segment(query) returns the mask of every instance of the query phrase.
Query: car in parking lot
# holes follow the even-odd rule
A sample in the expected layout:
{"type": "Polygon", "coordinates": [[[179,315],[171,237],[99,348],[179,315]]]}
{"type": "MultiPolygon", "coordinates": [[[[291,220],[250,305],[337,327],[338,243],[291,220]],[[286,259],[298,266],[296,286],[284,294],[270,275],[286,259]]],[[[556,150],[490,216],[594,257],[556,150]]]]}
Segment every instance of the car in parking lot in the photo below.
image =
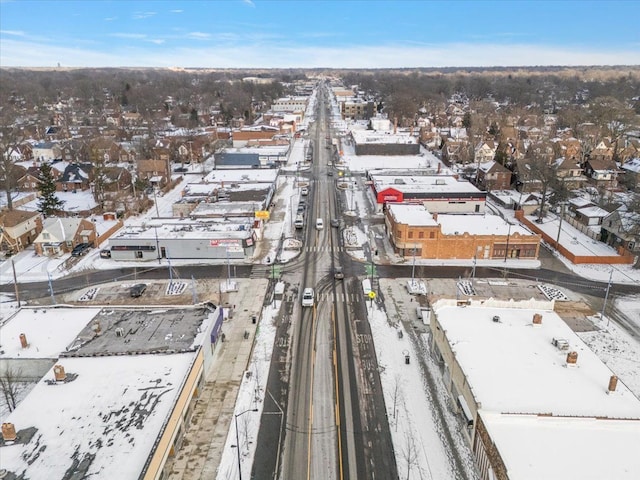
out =
{"type": "Polygon", "coordinates": [[[130,290],[130,296],[133,298],[137,298],[143,295],[143,294],[146,290],[147,286],[146,284],[140,283],[141,284],[136,284],[131,287],[130,290]]]}
{"type": "Polygon", "coordinates": [[[74,247],[71,253],[71,256],[82,256],[89,252],[90,247],[91,249],[91,244],[89,243],[80,243],[74,247]]]}
{"type": "Polygon", "coordinates": [[[111,258],[111,253],[110,249],[104,249],[100,251],[100,257],[103,258],[107,258],[107,259],[111,258]]]}

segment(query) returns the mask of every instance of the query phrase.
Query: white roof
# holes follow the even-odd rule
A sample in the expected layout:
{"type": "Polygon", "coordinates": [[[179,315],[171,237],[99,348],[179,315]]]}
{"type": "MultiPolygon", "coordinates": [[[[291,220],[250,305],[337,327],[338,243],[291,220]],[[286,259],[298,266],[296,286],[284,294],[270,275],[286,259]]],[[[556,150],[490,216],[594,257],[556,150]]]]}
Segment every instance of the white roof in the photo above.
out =
{"type": "Polygon", "coordinates": [[[640,173],[640,158],[634,158],[627,161],[623,164],[621,166],[622,169],[632,172],[636,173],[640,173]]]}
{"type": "Polygon", "coordinates": [[[278,175],[278,171],[274,169],[225,169],[221,170],[213,170],[202,180],[206,182],[275,182],[278,175]]]}
{"type": "Polygon", "coordinates": [[[404,193],[409,192],[450,193],[480,193],[479,189],[466,180],[460,181],[453,176],[443,175],[422,175],[418,176],[400,175],[395,176],[381,175],[371,175],[371,178],[375,185],[375,189],[379,192],[388,188],[392,188],[404,193]],[[403,183],[395,183],[396,181],[403,183]]]}
{"type": "Polygon", "coordinates": [[[604,217],[610,214],[609,212],[597,206],[589,206],[577,209],[576,211],[587,217],[604,217]]]}
{"type": "Polygon", "coordinates": [[[406,224],[412,226],[437,226],[437,222],[433,218],[433,217],[423,205],[399,204],[390,204],[388,207],[390,213],[398,223],[406,224]]]}
{"type": "Polygon", "coordinates": [[[519,225],[512,225],[497,215],[447,214],[438,214],[437,221],[441,226],[441,232],[447,235],[462,234],[466,232],[473,235],[513,235],[518,232],[521,235],[531,235],[531,233],[523,227],[519,225]]]}
{"type": "Polygon", "coordinates": [[[73,373],[78,377],[73,381],[51,385],[45,381],[54,379],[52,370],[35,386],[33,390],[3,422],[13,422],[17,431],[32,427],[37,430],[29,443],[0,447],[3,468],[32,479],[56,478],[61,480],[76,462],[88,462],[87,471],[80,478],[111,479],[138,478],[158,436],[180,392],[180,387],[194,358],[194,352],[184,354],[124,356],[89,358],[64,358],[60,363],[68,376],[73,373]]]}
{"type": "Polygon", "coordinates": [[[10,320],[0,327],[0,336],[3,353],[0,353],[0,358],[57,358],[73,341],[82,329],[100,312],[100,308],[60,308],[45,307],[41,308],[23,308],[10,320]],[[23,349],[20,340],[20,336],[23,332],[26,337],[29,346],[23,349]]]}
{"type": "Polygon", "coordinates": [[[620,381],[615,394],[607,395],[607,388],[612,372],[566,324],[555,312],[530,309],[436,306],[437,317],[473,392],[476,402],[481,404],[482,412],[537,414],[551,414],[555,416],[578,416],[640,419],[640,401],[620,381]],[[553,338],[562,338],[569,342],[569,350],[579,353],[576,367],[566,367],[567,351],[561,351],[551,344],[553,338]],[[531,326],[534,313],[543,314],[542,325],[531,326]],[[500,316],[500,322],[491,321],[495,315],[500,316]]]}
{"type": "Polygon", "coordinates": [[[412,136],[408,133],[395,133],[384,131],[362,130],[353,130],[352,132],[353,138],[356,144],[370,144],[374,143],[379,144],[416,144],[417,141],[416,137],[412,136]]]}
{"type": "Polygon", "coordinates": [[[482,412],[482,419],[505,464],[510,480],[562,480],[571,479],[594,480],[601,479],[636,480],[640,471],[640,456],[637,449],[640,444],[640,422],[633,420],[625,421],[615,420],[572,418],[554,418],[526,415],[505,415],[482,412]]]}

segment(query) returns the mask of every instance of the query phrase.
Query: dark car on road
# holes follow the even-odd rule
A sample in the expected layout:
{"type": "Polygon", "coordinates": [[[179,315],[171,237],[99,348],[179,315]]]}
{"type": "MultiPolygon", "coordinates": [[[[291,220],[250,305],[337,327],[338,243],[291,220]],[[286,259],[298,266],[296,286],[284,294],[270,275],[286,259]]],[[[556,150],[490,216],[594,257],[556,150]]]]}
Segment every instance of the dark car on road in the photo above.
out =
{"type": "Polygon", "coordinates": [[[91,244],[89,243],[80,243],[74,247],[71,253],[72,256],[82,256],[89,252],[90,247],[91,249],[91,244]]]}
{"type": "Polygon", "coordinates": [[[141,284],[137,284],[133,285],[130,289],[130,295],[132,298],[136,298],[142,296],[145,291],[146,291],[147,285],[142,283],[141,284]]]}

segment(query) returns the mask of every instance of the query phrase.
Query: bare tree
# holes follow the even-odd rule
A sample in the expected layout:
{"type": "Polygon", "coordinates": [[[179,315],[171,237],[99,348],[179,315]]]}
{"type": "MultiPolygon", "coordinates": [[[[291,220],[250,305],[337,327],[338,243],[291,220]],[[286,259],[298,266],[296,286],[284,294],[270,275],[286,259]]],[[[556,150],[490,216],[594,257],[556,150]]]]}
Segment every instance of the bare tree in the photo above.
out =
{"type": "Polygon", "coordinates": [[[410,476],[411,472],[414,467],[419,466],[418,457],[418,450],[416,445],[414,436],[408,430],[405,434],[405,441],[402,447],[401,451],[401,455],[403,459],[406,463],[407,472],[406,476],[406,480],[410,480],[410,476]]]}
{"type": "Polygon", "coordinates": [[[5,193],[7,198],[7,208],[13,211],[13,201],[11,194],[15,189],[17,181],[22,174],[22,170],[19,166],[15,164],[13,155],[19,152],[19,145],[23,139],[16,129],[10,128],[2,128],[0,135],[0,181],[2,184],[2,189],[5,193]]]}
{"type": "Polygon", "coordinates": [[[4,400],[10,412],[12,412],[16,408],[18,401],[18,397],[21,391],[23,391],[25,387],[25,383],[19,380],[22,376],[22,372],[21,369],[15,369],[8,365],[1,374],[0,372],[0,387],[4,400]]]}
{"type": "Polygon", "coordinates": [[[542,196],[538,217],[538,222],[541,222],[544,215],[544,210],[546,203],[548,194],[551,188],[557,180],[557,172],[556,165],[550,161],[542,145],[532,145],[527,151],[525,158],[529,177],[537,182],[539,186],[539,190],[542,196]]]}

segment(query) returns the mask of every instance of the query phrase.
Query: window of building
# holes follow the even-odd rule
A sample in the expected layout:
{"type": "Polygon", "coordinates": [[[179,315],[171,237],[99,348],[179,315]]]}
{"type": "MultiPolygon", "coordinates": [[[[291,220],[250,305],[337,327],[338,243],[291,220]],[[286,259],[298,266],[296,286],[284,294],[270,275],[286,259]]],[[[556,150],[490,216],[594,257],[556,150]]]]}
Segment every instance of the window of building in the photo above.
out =
{"type": "Polygon", "coordinates": [[[424,232],[422,231],[420,231],[418,237],[419,239],[423,239],[424,237],[424,232]]]}
{"type": "Polygon", "coordinates": [[[408,234],[408,238],[411,239],[413,238],[413,231],[409,231],[408,234]]]}
{"type": "Polygon", "coordinates": [[[44,232],[43,231],[42,236],[44,240],[49,240],[50,238],[50,234],[46,232],[44,232]]]}
{"type": "Polygon", "coordinates": [[[402,238],[402,232],[401,230],[397,230],[396,236],[399,238],[402,238]]]}
{"type": "Polygon", "coordinates": [[[435,238],[435,232],[430,232],[429,238],[431,239],[435,238]]]}

